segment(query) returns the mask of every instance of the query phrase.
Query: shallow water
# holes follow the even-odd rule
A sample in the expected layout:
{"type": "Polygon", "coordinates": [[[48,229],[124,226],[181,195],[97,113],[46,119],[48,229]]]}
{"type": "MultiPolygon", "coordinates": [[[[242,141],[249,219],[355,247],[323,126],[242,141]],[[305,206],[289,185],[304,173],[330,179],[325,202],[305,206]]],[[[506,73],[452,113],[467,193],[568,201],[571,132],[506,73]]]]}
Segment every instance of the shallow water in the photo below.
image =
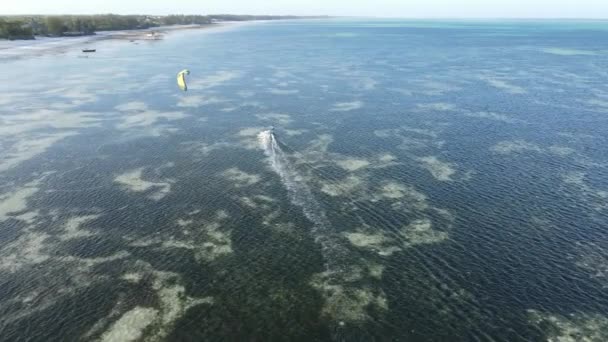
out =
{"type": "Polygon", "coordinates": [[[78,46],[25,58],[2,57],[0,68],[0,340],[257,340],[413,340],[471,340],[540,341],[550,339],[604,341],[608,338],[608,237],[608,135],[608,23],[600,21],[383,21],[323,20],[264,23],[212,30],[175,31],[164,40],[137,43],[102,41],[86,44],[98,51],[84,59],[78,46]],[[189,91],[182,94],[175,84],[175,73],[190,68],[189,91]]]}

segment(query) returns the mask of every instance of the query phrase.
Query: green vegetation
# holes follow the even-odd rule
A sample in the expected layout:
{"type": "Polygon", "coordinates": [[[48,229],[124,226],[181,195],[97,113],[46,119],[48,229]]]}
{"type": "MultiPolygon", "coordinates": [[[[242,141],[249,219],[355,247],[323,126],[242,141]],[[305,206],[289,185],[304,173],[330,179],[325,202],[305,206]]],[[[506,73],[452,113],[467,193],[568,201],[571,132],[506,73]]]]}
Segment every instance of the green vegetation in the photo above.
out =
{"type": "Polygon", "coordinates": [[[90,35],[98,31],[128,30],[173,25],[188,25],[192,24],[201,25],[211,24],[215,22],[228,21],[267,20],[309,18],[313,17],[277,16],[227,15],[174,15],[160,16],[138,15],[122,15],[107,14],[103,15],[92,15],[22,16],[8,16],[0,17],[0,39],[34,39],[34,36],[75,36],[90,35]]]}
{"type": "Polygon", "coordinates": [[[31,26],[26,25],[24,22],[17,20],[6,20],[0,17],[0,38],[11,39],[33,39],[33,32],[31,26]]]}

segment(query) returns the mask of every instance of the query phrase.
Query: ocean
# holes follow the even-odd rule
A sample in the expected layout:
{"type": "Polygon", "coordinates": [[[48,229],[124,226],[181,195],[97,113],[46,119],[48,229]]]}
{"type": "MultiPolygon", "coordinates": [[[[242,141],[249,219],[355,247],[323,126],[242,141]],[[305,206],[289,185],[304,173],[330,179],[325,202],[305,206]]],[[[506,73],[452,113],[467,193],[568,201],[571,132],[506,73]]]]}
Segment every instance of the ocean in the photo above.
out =
{"type": "Polygon", "coordinates": [[[608,341],[608,56],[608,21],[327,19],[263,22],[210,29],[174,31],[155,41],[97,40],[40,53],[23,47],[23,56],[0,57],[0,341],[608,341]],[[176,87],[176,73],[189,68],[186,93],[176,87]],[[84,55],[80,50],[86,47],[98,52],[84,55]]]}

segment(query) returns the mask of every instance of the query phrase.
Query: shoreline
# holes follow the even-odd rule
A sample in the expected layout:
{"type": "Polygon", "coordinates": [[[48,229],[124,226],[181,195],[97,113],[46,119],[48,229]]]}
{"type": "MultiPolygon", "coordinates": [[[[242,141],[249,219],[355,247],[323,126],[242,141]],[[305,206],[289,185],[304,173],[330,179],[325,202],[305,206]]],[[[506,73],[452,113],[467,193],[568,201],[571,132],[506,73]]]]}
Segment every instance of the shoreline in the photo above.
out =
{"type": "Polygon", "coordinates": [[[167,36],[174,32],[188,30],[212,30],[234,26],[240,26],[247,23],[253,23],[256,21],[238,22],[229,22],[224,22],[201,25],[180,25],[162,26],[144,29],[108,31],[100,31],[93,35],[72,37],[42,37],[38,36],[32,40],[0,40],[0,59],[18,59],[44,55],[48,53],[60,52],[73,47],[99,41],[109,40],[130,41],[139,41],[162,40],[167,36]]]}
{"type": "Polygon", "coordinates": [[[149,33],[157,33],[161,40],[163,35],[168,34],[175,31],[188,30],[211,29],[222,27],[230,24],[230,22],[215,23],[200,25],[181,25],[161,26],[144,29],[123,30],[113,31],[100,31],[90,37],[100,36],[100,39],[118,39],[141,40],[155,40],[154,37],[149,37],[149,33]]]}

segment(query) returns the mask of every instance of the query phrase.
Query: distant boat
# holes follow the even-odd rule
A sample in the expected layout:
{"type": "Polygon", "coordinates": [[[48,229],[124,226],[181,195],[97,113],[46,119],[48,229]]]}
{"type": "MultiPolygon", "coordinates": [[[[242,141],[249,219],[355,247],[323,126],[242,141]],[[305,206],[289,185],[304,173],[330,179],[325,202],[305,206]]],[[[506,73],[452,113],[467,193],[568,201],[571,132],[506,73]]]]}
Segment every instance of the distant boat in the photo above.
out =
{"type": "Polygon", "coordinates": [[[162,34],[158,34],[160,33],[153,31],[151,32],[146,34],[145,36],[146,38],[144,39],[153,40],[161,40],[163,38],[162,34]]]}
{"type": "Polygon", "coordinates": [[[85,53],[89,53],[96,52],[96,49],[82,49],[82,52],[85,53]]]}

